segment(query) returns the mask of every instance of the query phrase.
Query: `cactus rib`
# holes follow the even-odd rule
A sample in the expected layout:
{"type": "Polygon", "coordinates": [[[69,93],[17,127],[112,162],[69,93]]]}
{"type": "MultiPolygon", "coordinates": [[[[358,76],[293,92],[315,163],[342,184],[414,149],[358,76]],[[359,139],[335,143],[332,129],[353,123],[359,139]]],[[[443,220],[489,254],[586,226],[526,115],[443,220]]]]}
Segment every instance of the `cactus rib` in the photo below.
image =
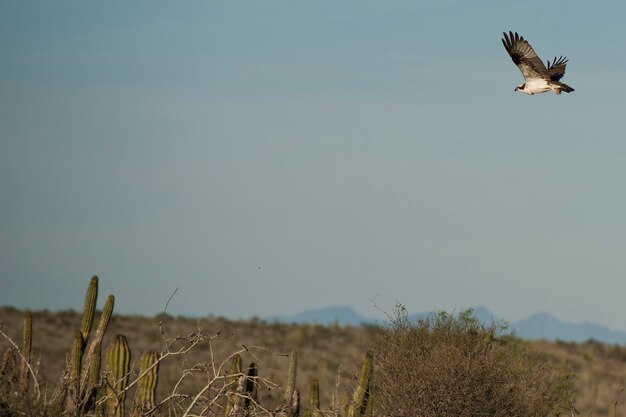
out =
{"type": "Polygon", "coordinates": [[[28,310],[25,314],[23,328],[23,341],[22,354],[23,358],[20,369],[19,386],[20,395],[26,398],[28,394],[29,372],[29,365],[31,360],[32,338],[32,314],[28,310]]]}
{"type": "Polygon", "coordinates": [[[363,415],[367,407],[366,402],[368,395],[370,379],[372,374],[373,356],[372,351],[368,351],[362,366],[357,385],[354,392],[353,397],[348,409],[347,417],[355,417],[358,415],[363,415]]]}
{"type": "Polygon", "coordinates": [[[283,399],[284,405],[289,405],[293,398],[293,394],[295,389],[295,385],[297,369],[297,353],[293,350],[290,355],[290,360],[287,380],[284,393],[283,399]]]}
{"type": "Polygon", "coordinates": [[[101,314],[99,322],[93,339],[90,343],[84,356],[83,365],[81,371],[80,381],[81,393],[81,397],[84,397],[90,391],[90,387],[87,385],[89,378],[90,369],[95,366],[100,366],[95,364],[94,352],[99,344],[101,344],[112,314],[114,306],[115,298],[113,295],[109,295],[107,298],[101,314]]]}
{"type": "Polygon", "coordinates": [[[108,417],[125,417],[125,402],[126,394],[125,390],[128,384],[130,369],[130,364],[131,354],[125,335],[117,335],[115,341],[111,343],[106,353],[108,369],[108,374],[111,378],[108,385],[107,396],[108,417]]]}
{"type": "Polygon", "coordinates": [[[69,375],[69,382],[65,407],[65,410],[68,415],[74,415],[79,407],[80,399],[79,395],[80,393],[80,372],[83,347],[83,336],[81,330],[76,330],[74,336],[72,347],[70,352],[69,375]]]}
{"type": "Polygon", "coordinates": [[[92,325],[94,316],[97,298],[98,290],[98,277],[94,275],[91,279],[86,293],[82,318],[81,325],[81,331],[84,345],[87,342],[92,325]]]}
{"type": "Polygon", "coordinates": [[[135,407],[133,413],[133,417],[139,417],[146,416],[155,406],[155,394],[158,381],[158,354],[155,352],[148,352],[140,357],[140,369],[139,373],[140,379],[136,392],[135,399],[135,407]]]}

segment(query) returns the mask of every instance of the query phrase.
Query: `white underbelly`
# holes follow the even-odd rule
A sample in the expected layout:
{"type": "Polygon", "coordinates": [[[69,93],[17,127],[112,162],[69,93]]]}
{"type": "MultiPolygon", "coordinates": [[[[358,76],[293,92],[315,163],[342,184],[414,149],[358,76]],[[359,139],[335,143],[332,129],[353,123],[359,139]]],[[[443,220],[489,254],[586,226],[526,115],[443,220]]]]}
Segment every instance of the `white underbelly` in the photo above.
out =
{"type": "Polygon", "coordinates": [[[539,93],[544,92],[550,89],[550,88],[547,81],[542,79],[534,79],[527,82],[526,81],[525,89],[534,94],[535,93],[539,93]]]}

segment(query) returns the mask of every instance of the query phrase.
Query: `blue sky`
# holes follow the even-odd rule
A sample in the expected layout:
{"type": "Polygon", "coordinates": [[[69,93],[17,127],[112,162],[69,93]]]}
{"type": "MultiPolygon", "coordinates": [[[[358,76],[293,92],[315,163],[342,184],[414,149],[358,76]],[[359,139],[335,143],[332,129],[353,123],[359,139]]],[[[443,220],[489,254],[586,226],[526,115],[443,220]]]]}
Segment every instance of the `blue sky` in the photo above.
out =
{"type": "Polygon", "coordinates": [[[626,331],[622,298],[626,291],[626,187],[625,53],[626,4],[617,1],[591,2],[322,1],[158,2],[0,2],[0,303],[38,309],[80,308],[89,276],[99,274],[102,294],[116,293],[118,311],[153,314],[161,310],[174,288],[181,287],[170,305],[171,313],[241,317],[287,314],[326,305],[350,305],[369,317],[378,314],[369,299],[388,309],[398,300],[413,311],[483,305],[511,321],[542,310],[572,321],[592,320],[626,331]],[[512,91],[523,79],[499,42],[503,29],[524,34],[544,60],[563,54],[571,58],[564,81],[577,89],[573,94],[526,96],[512,91]]]}

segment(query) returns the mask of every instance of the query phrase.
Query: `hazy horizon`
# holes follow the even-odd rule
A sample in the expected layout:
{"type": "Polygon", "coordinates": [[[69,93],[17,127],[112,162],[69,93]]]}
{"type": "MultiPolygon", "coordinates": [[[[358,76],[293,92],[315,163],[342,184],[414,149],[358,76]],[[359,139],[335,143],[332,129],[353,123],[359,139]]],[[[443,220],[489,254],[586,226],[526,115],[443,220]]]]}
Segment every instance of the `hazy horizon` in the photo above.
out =
{"type": "Polygon", "coordinates": [[[569,322],[591,321],[624,331],[626,219],[626,121],[624,109],[626,57],[620,53],[626,34],[626,4],[613,0],[597,5],[586,2],[472,3],[429,1],[268,2],[154,2],[0,1],[0,304],[37,309],[80,309],[90,276],[100,276],[100,295],[115,294],[117,311],[152,315],[160,312],[176,287],[180,288],[167,310],[172,314],[242,317],[290,314],[324,305],[349,305],[364,316],[374,311],[370,299],[389,310],[398,300],[412,312],[482,305],[513,321],[543,310],[569,322]],[[499,41],[504,30],[522,33],[544,61],[563,54],[570,59],[564,81],[577,90],[571,94],[528,96],[512,91],[523,79],[499,41]]]}

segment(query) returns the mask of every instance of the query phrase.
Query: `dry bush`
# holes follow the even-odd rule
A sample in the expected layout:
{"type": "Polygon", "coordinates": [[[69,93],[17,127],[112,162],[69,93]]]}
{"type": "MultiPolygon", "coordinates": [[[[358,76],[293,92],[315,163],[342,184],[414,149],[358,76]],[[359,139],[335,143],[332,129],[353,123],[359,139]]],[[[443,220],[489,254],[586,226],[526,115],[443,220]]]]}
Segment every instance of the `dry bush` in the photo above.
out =
{"type": "Polygon", "coordinates": [[[545,417],[571,405],[572,387],[569,375],[556,376],[548,362],[536,354],[529,351],[515,338],[501,334],[503,329],[494,326],[488,327],[481,324],[472,316],[471,309],[456,316],[443,313],[434,314],[429,318],[411,322],[402,306],[397,307],[387,326],[377,335],[374,345],[376,364],[373,387],[379,414],[387,416],[453,417],[545,417]]]}

